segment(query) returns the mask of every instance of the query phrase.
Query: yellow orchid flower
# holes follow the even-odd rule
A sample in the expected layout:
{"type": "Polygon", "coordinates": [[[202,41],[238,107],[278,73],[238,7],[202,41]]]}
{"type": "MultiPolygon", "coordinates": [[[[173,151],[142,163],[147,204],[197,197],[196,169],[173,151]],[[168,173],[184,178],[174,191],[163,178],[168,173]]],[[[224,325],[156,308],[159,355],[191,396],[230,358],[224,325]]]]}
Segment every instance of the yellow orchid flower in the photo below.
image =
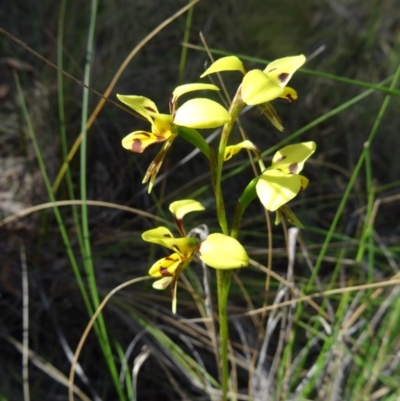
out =
{"type": "Polygon", "coordinates": [[[182,237],[175,238],[169,229],[165,227],[160,227],[146,231],[142,235],[143,240],[163,246],[174,251],[172,254],[157,261],[151,266],[149,273],[151,276],[160,279],[153,283],[153,288],[161,290],[171,285],[172,299],[172,312],[176,313],[177,298],[176,296],[177,280],[179,275],[190,263],[197,254],[208,266],[218,269],[228,269],[244,267],[248,264],[249,258],[243,246],[234,238],[218,233],[211,234],[203,241],[190,237],[186,237],[182,222],[183,218],[188,212],[205,210],[203,206],[200,202],[191,199],[174,202],[170,206],[170,211],[173,213],[176,224],[182,236],[182,237]]]}
{"type": "Polygon", "coordinates": [[[307,178],[299,174],[303,168],[306,160],[315,152],[316,146],[315,142],[303,142],[303,143],[287,146],[276,152],[272,160],[271,167],[264,171],[261,175],[256,185],[256,192],[261,202],[267,210],[274,211],[281,207],[295,197],[298,193],[306,188],[309,182],[307,178]]]}
{"type": "Polygon", "coordinates": [[[231,71],[236,70],[242,72],[244,75],[241,86],[241,95],[243,102],[249,105],[258,105],[262,111],[275,127],[282,131],[283,129],[280,119],[272,105],[268,103],[277,98],[283,98],[290,102],[297,100],[297,94],[295,90],[286,86],[295,71],[305,63],[306,59],[304,55],[287,57],[276,60],[268,64],[264,70],[255,69],[247,72],[239,58],[235,56],[229,56],[216,60],[201,76],[201,78],[209,74],[224,71],[231,71]]]}
{"type": "Polygon", "coordinates": [[[152,100],[142,96],[137,96],[117,95],[119,100],[131,108],[147,120],[151,125],[151,131],[138,130],[131,133],[122,139],[122,147],[135,153],[142,153],[148,146],[159,143],[164,142],[163,146],[159,153],[149,167],[143,180],[143,184],[150,179],[149,192],[151,191],[153,185],[157,174],[161,166],[167,151],[176,137],[178,132],[178,126],[200,129],[211,128],[216,128],[226,123],[230,118],[228,111],[221,105],[209,99],[201,98],[192,99],[186,102],[177,109],[177,102],[180,96],[186,93],[198,90],[220,90],[217,86],[209,84],[199,83],[193,83],[179,86],[174,90],[170,104],[170,114],[165,114],[159,113],[158,108],[152,100]]]}
{"type": "Polygon", "coordinates": [[[243,246],[235,238],[219,233],[212,233],[200,244],[199,251],[199,256],[201,260],[209,266],[218,269],[234,269],[248,266],[249,258],[243,246]]]}

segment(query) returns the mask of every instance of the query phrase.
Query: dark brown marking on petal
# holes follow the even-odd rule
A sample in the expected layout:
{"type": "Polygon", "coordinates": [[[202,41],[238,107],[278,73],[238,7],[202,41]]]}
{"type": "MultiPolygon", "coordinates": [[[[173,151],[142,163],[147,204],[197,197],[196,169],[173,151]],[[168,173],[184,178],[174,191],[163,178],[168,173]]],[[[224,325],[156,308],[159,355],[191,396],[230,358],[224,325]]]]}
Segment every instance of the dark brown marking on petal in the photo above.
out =
{"type": "Polygon", "coordinates": [[[168,271],[167,269],[163,268],[161,268],[160,271],[161,276],[164,277],[169,277],[173,275],[169,272],[168,271]]]}
{"type": "Polygon", "coordinates": [[[162,284],[162,289],[168,288],[167,287],[169,284],[168,280],[167,282],[163,283],[162,284]]]}
{"type": "Polygon", "coordinates": [[[173,247],[178,253],[182,254],[182,253],[177,245],[173,245],[173,247]]]}
{"type": "Polygon", "coordinates": [[[290,173],[295,174],[297,172],[298,168],[298,163],[291,163],[293,164],[289,165],[289,169],[290,173]]]}
{"type": "Polygon", "coordinates": [[[142,141],[139,139],[134,139],[133,143],[132,141],[131,151],[135,153],[143,153],[142,141]]]}
{"type": "Polygon", "coordinates": [[[295,99],[290,95],[292,94],[288,94],[284,97],[291,103],[295,101],[295,99]]]}
{"type": "Polygon", "coordinates": [[[280,81],[280,82],[284,83],[288,80],[289,74],[287,73],[281,73],[278,77],[278,78],[280,81]]]}
{"type": "Polygon", "coordinates": [[[167,238],[171,238],[173,237],[169,234],[164,234],[163,236],[167,238]]]}
{"type": "Polygon", "coordinates": [[[283,161],[285,159],[286,159],[287,156],[284,155],[282,156],[275,161],[275,163],[277,163],[283,161]]]}
{"type": "Polygon", "coordinates": [[[157,113],[156,110],[155,110],[152,108],[148,106],[144,107],[145,109],[151,112],[156,113],[157,113]]]}
{"type": "Polygon", "coordinates": [[[169,256],[164,258],[166,259],[165,260],[171,261],[175,262],[179,260],[179,259],[175,257],[176,258],[169,256]]]}

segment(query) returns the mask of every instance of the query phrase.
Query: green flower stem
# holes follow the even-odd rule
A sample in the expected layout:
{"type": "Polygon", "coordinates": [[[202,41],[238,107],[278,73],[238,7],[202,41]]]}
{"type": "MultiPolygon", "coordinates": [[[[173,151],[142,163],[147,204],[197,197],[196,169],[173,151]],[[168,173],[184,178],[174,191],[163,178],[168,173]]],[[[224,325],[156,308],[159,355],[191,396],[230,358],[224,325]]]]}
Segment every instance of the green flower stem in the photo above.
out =
{"type": "Polygon", "coordinates": [[[242,208],[240,203],[238,202],[235,209],[234,216],[231,233],[230,236],[236,239],[238,238],[238,236],[240,223],[243,213],[242,208]]]}
{"type": "MultiPolygon", "coordinates": [[[[62,0],[60,10],[58,24],[57,51],[57,65],[59,68],[57,71],[57,92],[60,136],[63,159],[67,163],[66,172],[65,171],[68,194],[70,200],[75,200],[72,177],[68,159],[68,149],[66,128],[65,119],[63,81],[63,52],[62,54],[63,46],[63,35],[65,12],[67,0],[62,0]]],[[[83,249],[84,249],[82,232],[79,219],[78,210],[76,205],[72,205],[71,208],[79,245],[82,254],[84,253],[83,249]]],[[[90,316],[93,312],[89,309],[90,316]]],[[[78,274],[80,275],[79,269],[78,274]]]]}
{"type": "Polygon", "coordinates": [[[225,151],[230,133],[235,122],[237,117],[244,106],[240,93],[241,87],[239,87],[235,96],[230,106],[229,113],[231,117],[230,121],[223,126],[218,152],[217,161],[217,167],[215,183],[216,204],[218,221],[224,234],[228,236],[228,228],[223,197],[221,186],[221,182],[222,172],[224,160],[225,151]]]}
{"type": "MultiPolygon", "coordinates": [[[[179,66],[179,70],[178,85],[181,85],[183,81],[184,74],[186,61],[187,59],[187,53],[188,47],[184,46],[182,46],[180,61],[179,66]]],[[[189,10],[187,14],[184,35],[182,43],[188,43],[190,39],[190,31],[192,24],[193,17],[194,5],[189,10]]],[[[191,1],[192,0],[187,1],[190,3],[191,1]]]]}
{"type": "Polygon", "coordinates": [[[219,309],[220,333],[220,349],[221,371],[221,385],[223,394],[222,401],[227,401],[228,385],[229,376],[228,357],[228,342],[229,338],[228,323],[227,309],[229,289],[230,288],[231,276],[232,270],[217,270],[218,307],[219,309]]]}
{"type": "MultiPolygon", "coordinates": [[[[218,303],[219,313],[220,335],[220,349],[221,371],[222,401],[226,401],[228,392],[229,369],[228,362],[228,342],[229,336],[227,310],[228,297],[231,279],[231,270],[217,270],[218,303]]],[[[241,87],[239,87],[229,109],[229,113],[231,117],[230,121],[224,125],[222,132],[218,150],[216,171],[215,178],[215,190],[217,214],[218,220],[223,233],[229,235],[221,184],[221,180],[224,160],[225,151],[230,133],[238,115],[244,106],[241,96],[241,87]]],[[[213,166],[211,163],[211,168],[213,171],[213,166]]]]}

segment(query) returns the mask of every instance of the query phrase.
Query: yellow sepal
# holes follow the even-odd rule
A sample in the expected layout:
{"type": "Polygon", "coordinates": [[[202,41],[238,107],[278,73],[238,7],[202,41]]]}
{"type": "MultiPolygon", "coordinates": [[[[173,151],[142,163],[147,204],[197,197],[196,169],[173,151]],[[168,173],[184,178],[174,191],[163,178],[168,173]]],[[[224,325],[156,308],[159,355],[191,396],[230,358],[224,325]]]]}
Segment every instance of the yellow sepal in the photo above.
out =
{"type": "Polygon", "coordinates": [[[121,140],[122,146],[126,149],[131,151],[135,153],[141,153],[149,146],[155,144],[160,143],[166,140],[171,136],[171,132],[167,131],[161,136],[149,132],[143,131],[136,131],[129,134],[121,140]]]}
{"type": "Polygon", "coordinates": [[[161,245],[178,253],[186,258],[191,257],[194,253],[199,243],[195,238],[189,238],[185,237],[179,238],[174,238],[171,232],[165,227],[160,227],[145,231],[142,235],[142,239],[148,242],[155,243],[161,245]]]}
{"type": "Polygon", "coordinates": [[[117,98],[123,103],[128,106],[147,119],[150,123],[154,123],[153,122],[152,118],[149,113],[150,112],[158,114],[158,109],[154,102],[147,98],[142,96],[129,95],[122,95],[116,94],[117,98]]]}
{"type": "Polygon", "coordinates": [[[264,115],[268,118],[272,125],[280,131],[283,131],[284,127],[283,127],[281,118],[280,118],[275,109],[270,102],[267,102],[263,103],[258,105],[258,106],[264,115]]]}
{"type": "Polygon", "coordinates": [[[161,136],[169,134],[171,134],[173,129],[174,129],[172,116],[168,114],[163,114],[148,112],[149,115],[152,119],[152,132],[156,134],[161,136]]]}
{"type": "Polygon", "coordinates": [[[216,85],[203,83],[191,83],[182,85],[176,87],[174,91],[173,92],[173,101],[176,101],[180,96],[189,92],[200,90],[213,90],[218,91],[220,90],[216,85]]]}
{"type": "Polygon", "coordinates": [[[281,222],[283,215],[288,221],[288,222],[295,226],[299,228],[304,229],[303,225],[294,213],[289,207],[288,205],[283,205],[278,209],[276,214],[275,225],[277,225],[281,222]]]}
{"type": "Polygon", "coordinates": [[[176,201],[170,204],[169,208],[170,212],[174,215],[176,219],[180,220],[188,213],[195,211],[201,211],[205,210],[204,206],[199,202],[195,200],[187,199],[185,200],[176,201]]]}
{"type": "Polygon", "coordinates": [[[235,56],[227,56],[219,59],[214,62],[200,77],[202,78],[209,74],[218,72],[227,71],[234,71],[236,70],[242,72],[244,75],[246,72],[243,64],[239,58],[235,56]]]}
{"type": "Polygon", "coordinates": [[[225,161],[230,159],[242,149],[248,149],[254,151],[257,155],[261,155],[259,150],[251,141],[247,140],[245,140],[236,145],[231,145],[226,147],[225,151],[224,158],[225,161]]]}
{"type": "Polygon", "coordinates": [[[176,135],[173,135],[165,141],[162,147],[149,166],[143,179],[142,183],[145,183],[150,180],[149,184],[148,193],[150,193],[159,171],[161,167],[168,150],[176,137],[176,135]]]}
{"type": "Polygon", "coordinates": [[[296,70],[302,66],[305,63],[306,59],[304,55],[300,55],[298,56],[294,56],[278,59],[268,64],[266,68],[264,69],[264,73],[279,86],[284,87],[290,79],[296,70]]]}
{"type": "Polygon", "coordinates": [[[316,143],[312,141],[291,145],[289,145],[283,148],[276,152],[272,160],[271,168],[278,169],[287,174],[298,174],[302,170],[307,159],[315,152],[316,148],[316,143]]]}
{"type": "Polygon", "coordinates": [[[230,116],[227,110],[222,106],[216,102],[205,98],[195,98],[197,99],[192,99],[183,104],[176,112],[174,120],[175,124],[191,128],[216,128],[230,121],[230,116]]]}
{"type": "Polygon", "coordinates": [[[248,266],[249,258],[243,246],[235,238],[219,233],[215,233],[210,235],[200,244],[199,253],[200,259],[209,266],[218,269],[233,269],[248,266]]]}
{"type": "Polygon", "coordinates": [[[282,171],[273,169],[274,170],[266,170],[261,176],[256,185],[256,192],[261,202],[267,210],[274,211],[294,198],[300,191],[302,187],[302,181],[299,175],[291,175],[283,173],[282,171]]]}
{"type": "Polygon", "coordinates": [[[163,290],[168,287],[171,283],[173,278],[171,277],[164,277],[160,279],[154,282],[153,281],[152,287],[155,289],[159,290],[163,290]]]}
{"type": "Polygon", "coordinates": [[[275,99],[280,96],[283,92],[283,88],[278,85],[266,75],[263,71],[259,70],[251,70],[244,76],[242,84],[242,98],[245,103],[249,105],[256,105],[271,101],[275,99]]]}
{"type": "Polygon", "coordinates": [[[282,94],[278,97],[284,99],[291,103],[298,99],[298,97],[297,93],[293,88],[289,87],[285,87],[282,94]]]}
{"type": "Polygon", "coordinates": [[[181,257],[178,253],[174,253],[170,255],[159,260],[152,265],[149,271],[149,275],[159,278],[160,277],[173,276],[178,268],[182,261],[181,257]]]}

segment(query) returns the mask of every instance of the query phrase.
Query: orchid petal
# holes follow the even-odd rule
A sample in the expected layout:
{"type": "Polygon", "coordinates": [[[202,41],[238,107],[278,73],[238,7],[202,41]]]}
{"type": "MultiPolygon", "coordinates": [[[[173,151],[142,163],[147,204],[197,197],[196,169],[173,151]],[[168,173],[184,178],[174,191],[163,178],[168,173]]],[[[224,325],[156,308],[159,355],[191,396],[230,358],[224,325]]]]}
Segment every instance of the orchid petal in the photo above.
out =
{"type": "Polygon", "coordinates": [[[148,114],[152,120],[152,132],[158,135],[172,135],[172,134],[173,124],[172,126],[173,121],[172,116],[167,114],[161,114],[149,112],[148,114]]]}
{"type": "Polygon", "coordinates": [[[177,278],[175,278],[172,282],[172,313],[175,314],[176,314],[177,306],[177,278]]]}
{"type": "Polygon", "coordinates": [[[153,133],[148,132],[144,131],[136,131],[129,134],[121,140],[122,146],[126,149],[131,151],[135,153],[142,153],[148,146],[162,142],[169,138],[171,134],[170,131],[168,136],[167,132],[164,136],[159,136],[153,133]]]}
{"type": "Polygon", "coordinates": [[[169,139],[165,141],[162,147],[154,159],[149,166],[143,179],[142,183],[146,183],[150,179],[149,187],[147,192],[150,193],[152,189],[154,183],[159,170],[160,170],[161,166],[169,148],[177,135],[172,135],[169,139]]]}
{"type": "Polygon", "coordinates": [[[266,76],[266,74],[260,70],[251,70],[244,76],[242,84],[242,97],[244,102],[249,105],[256,105],[271,101],[277,98],[283,93],[283,89],[272,80],[266,76]]]}
{"type": "Polygon", "coordinates": [[[123,103],[128,106],[147,119],[151,123],[153,122],[149,112],[152,112],[158,114],[158,109],[154,102],[147,98],[142,96],[129,95],[121,95],[117,94],[117,98],[123,103]]]}
{"type": "Polygon", "coordinates": [[[278,59],[268,64],[266,68],[264,69],[264,73],[279,86],[284,87],[290,79],[296,70],[302,66],[305,63],[306,59],[304,55],[300,55],[298,56],[294,56],[278,59]]]}
{"type": "Polygon", "coordinates": [[[303,225],[294,213],[289,207],[288,205],[283,205],[278,209],[276,214],[275,225],[277,225],[281,222],[282,218],[282,216],[285,216],[289,223],[299,228],[304,229],[303,225]]]}
{"type": "Polygon", "coordinates": [[[195,200],[187,199],[185,200],[176,201],[170,204],[169,209],[176,219],[181,220],[188,213],[195,211],[201,211],[205,210],[204,206],[199,202],[195,200]]]}
{"type": "Polygon", "coordinates": [[[199,241],[194,238],[189,238],[185,237],[181,238],[174,238],[171,232],[165,227],[159,227],[154,229],[148,230],[142,233],[142,239],[148,242],[155,243],[161,245],[178,253],[186,258],[192,256],[198,246],[199,241]]]}
{"type": "Polygon", "coordinates": [[[159,260],[153,264],[149,271],[149,275],[156,277],[160,277],[173,276],[178,268],[182,261],[181,257],[178,253],[174,253],[170,255],[159,260]]]}
{"type": "Polygon", "coordinates": [[[146,231],[142,233],[142,239],[148,242],[150,242],[158,244],[163,245],[162,240],[166,238],[168,239],[170,238],[174,238],[173,235],[169,229],[163,226],[161,226],[154,229],[151,229],[146,231]]]}
{"type": "Polygon", "coordinates": [[[283,148],[276,152],[273,158],[271,167],[278,169],[285,173],[290,174],[297,174],[303,169],[305,161],[315,152],[316,148],[316,143],[312,141],[291,145],[289,145],[283,148]]]}
{"type": "Polygon", "coordinates": [[[291,103],[292,102],[294,102],[298,97],[297,93],[294,89],[289,87],[285,87],[282,94],[278,97],[284,99],[291,103]]]}
{"type": "Polygon", "coordinates": [[[209,74],[224,71],[232,71],[237,70],[245,74],[246,72],[243,64],[239,58],[235,56],[226,56],[215,61],[200,77],[202,78],[209,74]]]}
{"type": "Polygon", "coordinates": [[[261,202],[267,210],[274,211],[291,200],[298,194],[301,189],[302,183],[301,178],[297,175],[289,175],[284,173],[279,170],[266,170],[261,176],[256,185],[256,191],[261,202]]]}
{"type": "Polygon", "coordinates": [[[191,128],[216,128],[230,121],[230,116],[227,110],[222,106],[216,102],[205,98],[195,98],[197,99],[192,99],[183,104],[177,111],[174,120],[175,124],[191,128]]]}
{"type": "Polygon", "coordinates": [[[152,287],[155,289],[159,290],[163,290],[168,287],[171,283],[173,279],[172,277],[164,277],[162,278],[154,282],[153,281],[152,287]]]}
{"type": "Polygon", "coordinates": [[[244,267],[248,265],[249,258],[243,246],[235,238],[219,233],[210,234],[201,244],[199,251],[201,260],[209,266],[218,269],[231,269],[244,267]]]}
{"type": "Polygon", "coordinates": [[[268,118],[272,125],[280,131],[283,131],[283,127],[282,122],[274,107],[269,102],[265,102],[258,105],[258,106],[264,115],[268,118]]]}
{"type": "Polygon", "coordinates": [[[261,155],[259,150],[251,141],[247,140],[246,140],[236,145],[231,145],[226,147],[225,152],[224,159],[225,161],[230,159],[242,149],[248,149],[254,151],[257,155],[261,155]]]}
{"type": "Polygon", "coordinates": [[[299,179],[300,177],[301,183],[301,191],[305,190],[307,187],[309,183],[309,179],[306,177],[302,175],[298,175],[299,179]]]}
{"type": "Polygon", "coordinates": [[[181,85],[177,87],[176,87],[174,91],[173,92],[173,101],[176,101],[180,96],[184,94],[192,91],[203,90],[213,90],[218,91],[220,90],[216,85],[203,83],[190,83],[188,84],[181,85]]]}

